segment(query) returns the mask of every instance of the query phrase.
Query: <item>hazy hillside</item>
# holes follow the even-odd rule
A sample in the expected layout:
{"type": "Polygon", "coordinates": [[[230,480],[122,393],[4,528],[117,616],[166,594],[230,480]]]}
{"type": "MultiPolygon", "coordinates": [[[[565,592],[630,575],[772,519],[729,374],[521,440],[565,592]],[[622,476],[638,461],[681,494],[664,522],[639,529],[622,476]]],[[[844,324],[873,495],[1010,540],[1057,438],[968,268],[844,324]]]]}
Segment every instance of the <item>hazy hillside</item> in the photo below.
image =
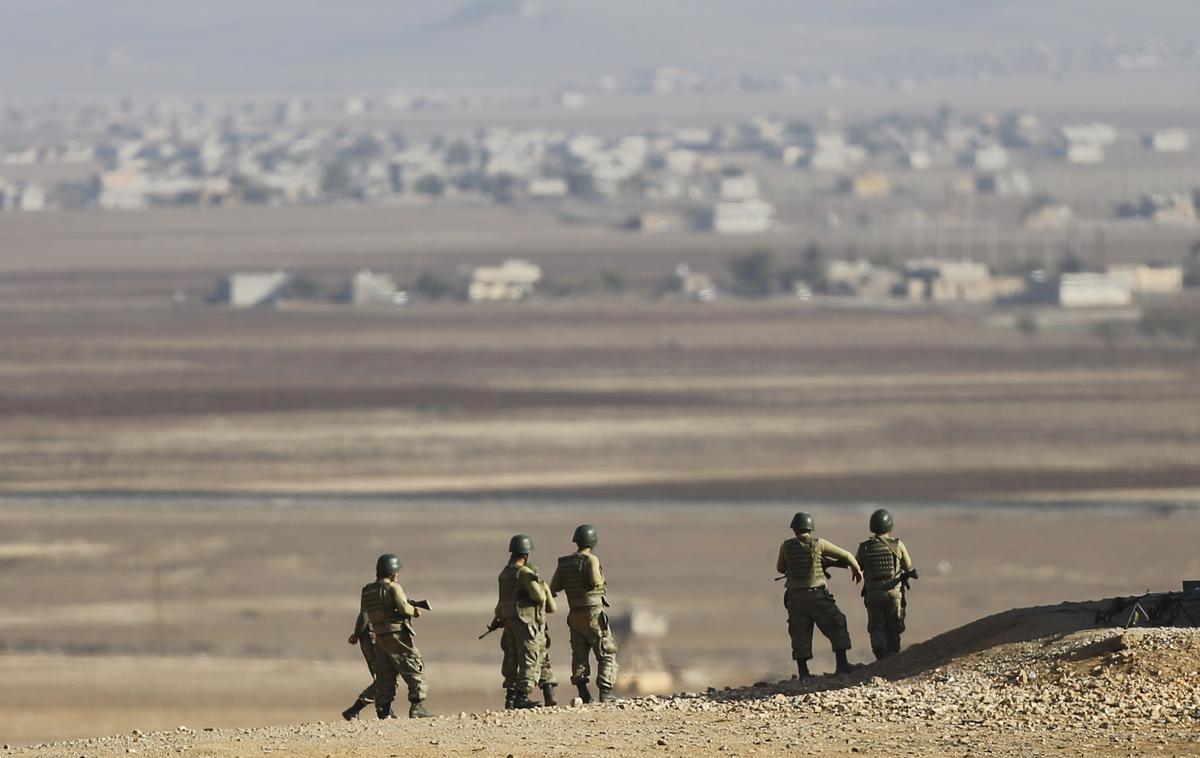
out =
{"type": "Polygon", "coordinates": [[[375,86],[445,83],[487,84],[561,81],[572,76],[584,78],[646,66],[676,64],[707,70],[759,73],[832,69],[922,72],[1002,58],[1015,66],[1037,45],[1086,51],[1108,44],[1140,45],[1149,36],[1178,41],[1200,20],[1200,6],[1190,0],[1151,0],[1131,14],[1122,0],[1060,0],[1050,5],[1034,0],[965,3],[960,0],[840,0],[836,2],[761,0],[749,3],[726,0],[434,0],[358,0],[350,4],[316,0],[212,0],[201,4],[164,3],[153,0],[6,0],[0,8],[0,87],[24,92],[148,86],[181,88],[375,86]]]}

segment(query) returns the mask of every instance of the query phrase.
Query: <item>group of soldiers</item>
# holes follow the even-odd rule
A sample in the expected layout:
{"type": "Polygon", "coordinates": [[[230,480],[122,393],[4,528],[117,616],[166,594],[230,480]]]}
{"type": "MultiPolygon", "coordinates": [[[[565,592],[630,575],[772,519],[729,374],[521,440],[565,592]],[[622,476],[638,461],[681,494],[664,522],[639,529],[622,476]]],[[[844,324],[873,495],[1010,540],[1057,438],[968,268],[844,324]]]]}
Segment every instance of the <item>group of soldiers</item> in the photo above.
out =
{"type": "MultiPolygon", "coordinates": [[[[548,654],[550,643],[548,615],[557,612],[556,595],[565,593],[568,604],[567,624],[572,658],[571,680],[584,704],[593,701],[588,686],[591,676],[590,656],[596,657],[598,701],[611,702],[617,671],[617,647],[607,617],[606,583],[599,559],[594,552],[599,536],[594,526],[583,523],[571,536],[577,551],[561,557],[548,584],[529,561],[534,547],[530,536],[518,533],[509,540],[509,560],[498,576],[498,597],[493,620],[484,635],[500,629],[506,710],[556,705],[554,690],[557,685],[548,654]],[[539,704],[529,697],[538,688],[544,699],[539,704]]],[[[905,623],[907,582],[918,577],[905,545],[893,536],[893,517],[882,508],[871,514],[869,525],[873,536],[860,544],[855,555],[814,534],[814,519],[806,512],[795,513],[790,525],[795,535],[781,544],[775,569],[786,579],[784,601],[792,652],[801,679],[809,677],[814,624],[831,642],[839,674],[854,670],[847,657],[851,642],[846,620],[827,586],[829,567],[847,567],[856,583],[862,582],[872,651],[878,660],[898,652],[905,623]]],[[[341,715],[350,721],[372,702],[380,719],[395,717],[392,707],[400,677],[407,683],[410,718],[428,717],[423,658],[414,643],[411,621],[430,608],[426,601],[410,601],[396,579],[402,563],[395,554],[383,554],[376,562],[376,580],[362,588],[359,614],[349,644],[359,644],[374,680],[341,715]]]]}
{"type": "MultiPolygon", "coordinates": [[[[598,541],[597,529],[588,523],[577,527],[572,537],[577,551],[559,558],[553,577],[547,584],[529,561],[533,548],[532,539],[523,533],[512,536],[509,545],[509,561],[498,577],[498,600],[492,621],[484,635],[501,629],[502,666],[507,710],[557,705],[553,692],[557,684],[549,659],[550,640],[547,615],[557,612],[556,595],[565,593],[568,604],[567,622],[572,658],[571,680],[584,704],[593,701],[588,686],[591,676],[590,655],[596,658],[599,702],[611,702],[617,671],[617,647],[607,617],[606,583],[599,559],[593,551],[598,541]],[[543,703],[529,699],[535,688],[541,688],[543,703]]],[[[374,680],[341,715],[351,721],[373,701],[379,719],[394,718],[393,706],[399,677],[407,683],[411,719],[431,716],[424,706],[426,693],[423,658],[413,642],[412,620],[430,607],[426,601],[410,601],[396,579],[402,563],[395,554],[383,554],[376,562],[376,580],[362,588],[359,614],[349,644],[359,644],[374,680]]]]}
{"type": "Polygon", "coordinates": [[[903,542],[892,536],[894,521],[889,511],[880,509],[871,514],[868,525],[873,536],[860,544],[855,555],[814,534],[814,518],[803,511],[795,514],[790,525],[795,535],[780,546],[776,568],[786,581],[784,598],[793,656],[801,679],[811,676],[807,663],[812,657],[812,638],[814,625],[830,640],[836,659],[836,673],[849,673],[854,668],[847,659],[851,641],[845,617],[827,587],[828,567],[846,567],[856,583],[863,583],[862,595],[868,616],[868,629],[872,650],[877,660],[899,652],[901,636],[905,629],[906,595],[909,580],[919,578],[903,542]]]}

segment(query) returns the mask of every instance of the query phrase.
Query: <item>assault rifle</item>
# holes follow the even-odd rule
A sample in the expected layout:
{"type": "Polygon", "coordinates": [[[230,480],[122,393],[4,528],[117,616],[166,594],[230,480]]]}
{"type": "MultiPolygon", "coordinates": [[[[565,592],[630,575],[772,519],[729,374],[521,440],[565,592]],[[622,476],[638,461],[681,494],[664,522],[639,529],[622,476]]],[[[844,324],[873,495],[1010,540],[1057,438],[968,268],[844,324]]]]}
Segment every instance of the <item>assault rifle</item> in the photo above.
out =
{"type": "Polygon", "coordinates": [[[906,592],[911,589],[909,582],[911,580],[915,580],[919,579],[918,569],[914,568],[903,572],[902,572],[898,578],[897,583],[901,585],[902,589],[906,592]]]}
{"type": "Polygon", "coordinates": [[[487,627],[484,633],[480,635],[477,639],[481,640],[490,634],[502,628],[503,624],[498,618],[494,618],[487,627]]]}
{"type": "Polygon", "coordinates": [[[417,600],[415,601],[410,601],[410,605],[417,608],[427,611],[432,611],[428,600],[417,600]]]}

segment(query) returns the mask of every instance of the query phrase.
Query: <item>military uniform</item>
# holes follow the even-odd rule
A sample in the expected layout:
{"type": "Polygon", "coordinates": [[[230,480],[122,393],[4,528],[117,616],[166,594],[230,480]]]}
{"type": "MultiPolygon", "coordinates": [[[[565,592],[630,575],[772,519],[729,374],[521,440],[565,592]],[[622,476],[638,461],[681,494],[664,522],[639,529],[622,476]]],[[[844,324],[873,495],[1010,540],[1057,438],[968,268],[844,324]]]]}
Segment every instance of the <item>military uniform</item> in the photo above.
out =
{"type": "Polygon", "coordinates": [[[541,582],[546,598],[542,629],[542,638],[544,642],[544,646],[541,658],[542,662],[538,679],[538,685],[541,689],[547,706],[555,705],[553,691],[557,684],[556,678],[552,667],[549,652],[551,644],[548,615],[557,612],[557,604],[546,582],[541,582]]]}
{"type": "Polygon", "coordinates": [[[376,648],[370,629],[370,624],[367,614],[360,612],[357,617],[353,634],[357,639],[360,650],[365,660],[372,678],[371,684],[358,696],[358,700],[367,703],[372,703],[377,699],[376,670],[375,666],[376,648]]]}
{"type": "Polygon", "coordinates": [[[494,616],[502,623],[501,647],[503,652],[502,671],[506,691],[526,696],[532,691],[544,674],[546,651],[545,633],[546,625],[545,615],[546,601],[549,594],[534,568],[511,561],[498,576],[499,597],[494,616]]]}
{"type": "Polygon", "coordinates": [[[835,654],[851,650],[851,642],[845,617],[838,607],[832,594],[828,591],[822,561],[825,557],[846,563],[857,570],[858,566],[855,557],[843,549],[823,539],[807,533],[787,540],[780,546],[776,569],[786,576],[784,603],[788,613],[788,626],[794,661],[804,662],[812,658],[812,640],[814,623],[830,641],[835,654]]]}
{"type": "Polygon", "coordinates": [[[375,636],[375,681],[376,709],[381,718],[390,716],[392,703],[396,695],[398,677],[402,677],[407,685],[409,702],[417,707],[426,697],[423,659],[413,640],[413,630],[410,622],[418,610],[412,606],[400,585],[386,577],[364,586],[361,593],[360,612],[367,615],[371,631],[375,636]]]}
{"type": "Polygon", "coordinates": [[[598,557],[588,552],[580,551],[560,558],[550,585],[551,593],[566,592],[569,607],[568,620],[572,658],[571,681],[584,692],[591,675],[589,653],[595,656],[597,664],[597,684],[603,696],[614,688],[618,667],[616,658],[617,648],[603,605],[606,589],[606,584],[598,557]]]}
{"type": "Polygon", "coordinates": [[[864,578],[863,598],[868,617],[868,629],[872,650],[878,659],[900,651],[900,638],[905,629],[906,599],[901,580],[903,573],[913,570],[913,563],[905,546],[901,541],[890,536],[878,534],[858,545],[857,558],[862,567],[864,578]]]}

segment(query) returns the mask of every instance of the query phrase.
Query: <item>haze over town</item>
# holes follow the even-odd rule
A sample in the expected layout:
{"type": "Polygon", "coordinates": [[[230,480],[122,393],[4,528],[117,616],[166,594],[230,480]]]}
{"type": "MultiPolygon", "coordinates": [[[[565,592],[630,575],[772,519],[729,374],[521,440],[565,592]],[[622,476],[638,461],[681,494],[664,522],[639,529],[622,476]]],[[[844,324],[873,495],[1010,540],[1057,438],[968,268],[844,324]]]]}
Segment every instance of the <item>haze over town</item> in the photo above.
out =
{"type": "MultiPolygon", "coordinates": [[[[499,707],[496,645],[475,640],[493,610],[496,575],[512,532],[529,531],[547,568],[579,521],[596,522],[621,640],[624,692],[704,691],[794,673],[772,560],[793,510],[814,511],[821,535],[853,549],[873,508],[886,504],[924,574],[910,598],[909,644],[1009,608],[1169,589],[1200,574],[1191,535],[1200,503],[1200,49],[1200,7],[1192,0],[1008,0],[755,0],[492,0],[322,1],[5,0],[0,9],[0,635],[0,737],[14,744],[187,726],[242,727],[336,719],[367,673],[346,637],[376,554],[402,552],[405,583],[434,606],[420,624],[436,714],[499,707]],[[62,573],[78,575],[84,598],[61,596],[62,573]],[[1114,571],[1109,555],[1134,556],[1114,571]]],[[[851,621],[855,662],[867,662],[864,610],[844,573],[831,580],[851,621]]],[[[1117,727],[1098,726],[1101,742],[1127,748],[1117,727]]],[[[551,652],[565,681],[565,643],[551,652]]],[[[1057,730],[1021,717],[1045,739],[1057,730]]]]}

